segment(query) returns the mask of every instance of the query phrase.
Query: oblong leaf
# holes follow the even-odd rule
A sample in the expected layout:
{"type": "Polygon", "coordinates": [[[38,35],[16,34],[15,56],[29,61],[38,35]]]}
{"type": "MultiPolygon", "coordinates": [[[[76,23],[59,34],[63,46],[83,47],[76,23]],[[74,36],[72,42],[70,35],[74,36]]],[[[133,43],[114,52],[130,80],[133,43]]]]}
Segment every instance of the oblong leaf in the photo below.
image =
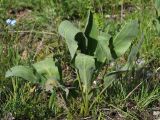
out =
{"type": "Polygon", "coordinates": [[[129,22],[125,25],[123,27],[119,33],[117,34],[113,40],[113,43],[111,43],[114,48],[113,48],[117,57],[118,57],[125,53],[128,48],[129,48],[131,44],[133,39],[135,39],[138,33],[139,27],[138,21],[134,20],[133,20],[129,22]]]}
{"type": "Polygon", "coordinates": [[[23,78],[23,79],[34,82],[38,81],[38,79],[33,73],[33,69],[28,66],[15,66],[13,67],[6,72],[5,76],[6,78],[14,76],[23,78]]]}
{"type": "Polygon", "coordinates": [[[37,72],[42,75],[46,77],[48,79],[53,79],[60,80],[60,76],[59,73],[57,65],[56,67],[54,60],[53,62],[53,58],[47,58],[43,60],[34,64],[33,65],[37,72]]]}
{"type": "Polygon", "coordinates": [[[75,65],[78,70],[80,77],[81,81],[83,84],[83,90],[85,93],[90,91],[92,81],[90,80],[92,80],[92,76],[95,69],[95,60],[93,56],[89,56],[84,54],[79,53],[76,57],[75,60],[75,65]]]}
{"type": "Polygon", "coordinates": [[[98,39],[97,38],[99,31],[96,23],[94,19],[93,13],[90,11],[89,10],[87,21],[85,28],[85,31],[84,32],[87,37],[90,37],[94,39],[98,39]]]}
{"type": "Polygon", "coordinates": [[[95,51],[97,45],[97,41],[96,41],[99,34],[98,26],[97,25],[92,12],[90,11],[89,10],[87,21],[85,28],[84,33],[87,38],[87,40],[88,40],[86,44],[87,44],[87,51],[89,54],[93,54],[95,51]]]}
{"type": "Polygon", "coordinates": [[[81,32],[81,31],[76,28],[72,23],[66,20],[64,22],[63,20],[59,26],[58,31],[62,37],[63,36],[65,38],[69,51],[71,55],[71,59],[72,57],[73,59],[76,52],[78,47],[77,43],[75,39],[76,35],[81,32]]]}

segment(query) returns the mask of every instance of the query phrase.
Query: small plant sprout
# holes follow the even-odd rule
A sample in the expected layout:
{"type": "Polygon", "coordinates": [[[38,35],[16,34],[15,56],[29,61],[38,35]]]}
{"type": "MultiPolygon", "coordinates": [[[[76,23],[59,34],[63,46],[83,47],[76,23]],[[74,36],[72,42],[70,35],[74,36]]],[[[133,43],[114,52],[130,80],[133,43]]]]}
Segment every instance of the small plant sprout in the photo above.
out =
{"type": "MultiPolygon", "coordinates": [[[[114,72],[110,74],[106,74],[102,77],[104,81],[104,88],[100,93],[95,99],[94,101],[91,101],[91,98],[93,98],[94,91],[92,87],[93,83],[95,83],[98,74],[102,67],[105,63],[114,60],[112,59],[116,59],[125,53],[130,46],[132,42],[137,36],[139,29],[139,25],[137,20],[132,20],[125,24],[122,28],[115,36],[111,36],[109,33],[105,33],[99,30],[95,21],[93,13],[90,10],[89,12],[86,25],[84,31],[82,31],[74,26],[72,23],[66,20],[61,23],[59,27],[59,31],[60,35],[64,37],[70,53],[71,54],[72,62],[74,65],[76,70],[78,71],[77,74],[79,82],[79,86],[81,91],[83,100],[82,101],[81,113],[84,115],[88,115],[93,105],[96,101],[99,96],[100,95],[106,90],[108,86],[112,84],[112,82],[116,79],[116,75],[117,71],[114,71],[114,72]]],[[[138,52],[136,51],[135,55],[138,52]]]]}

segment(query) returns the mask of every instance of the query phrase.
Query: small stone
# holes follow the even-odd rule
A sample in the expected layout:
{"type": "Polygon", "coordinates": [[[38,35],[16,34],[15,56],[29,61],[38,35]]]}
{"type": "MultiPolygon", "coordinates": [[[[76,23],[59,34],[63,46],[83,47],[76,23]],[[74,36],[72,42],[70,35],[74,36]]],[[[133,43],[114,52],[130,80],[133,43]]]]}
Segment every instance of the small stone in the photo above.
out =
{"type": "Polygon", "coordinates": [[[16,24],[16,20],[14,19],[7,19],[6,21],[7,25],[14,26],[16,24]]]}
{"type": "Polygon", "coordinates": [[[153,111],[153,115],[156,116],[160,115],[160,111],[153,111]]]}

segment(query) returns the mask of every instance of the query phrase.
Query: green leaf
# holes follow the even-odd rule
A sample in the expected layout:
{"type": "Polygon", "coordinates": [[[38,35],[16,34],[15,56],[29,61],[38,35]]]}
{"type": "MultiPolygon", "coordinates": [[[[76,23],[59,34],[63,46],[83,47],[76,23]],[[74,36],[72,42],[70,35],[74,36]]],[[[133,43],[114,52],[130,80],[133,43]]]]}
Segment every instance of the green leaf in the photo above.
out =
{"type": "Polygon", "coordinates": [[[144,37],[143,34],[141,40],[139,40],[138,44],[132,47],[131,51],[128,57],[128,58],[126,65],[121,69],[124,70],[131,70],[132,66],[133,68],[133,63],[136,59],[136,57],[142,45],[144,40],[144,37]]]}
{"type": "Polygon", "coordinates": [[[102,63],[103,63],[107,60],[106,59],[110,60],[112,58],[111,55],[109,47],[109,41],[111,37],[109,34],[104,34],[104,33],[100,36],[98,36],[98,41],[97,39],[98,42],[95,53],[95,57],[98,59],[96,60],[102,63]]]}
{"type": "Polygon", "coordinates": [[[99,31],[95,20],[94,19],[93,13],[90,11],[89,10],[87,21],[85,28],[85,31],[84,32],[87,37],[90,37],[94,39],[98,39],[97,38],[99,31]]]}
{"type": "Polygon", "coordinates": [[[160,0],[155,0],[155,7],[157,11],[159,17],[160,13],[160,0]]]}
{"type": "Polygon", "coordinates": [[[30,67],[28,66],[17,66],[13,67],[9,70],[7,71],[5,76],[6,78],[8,77],[17,76],[15,77],[20,77],[26,80],[33,82],[38,82],[42,85],[46,85],[50,86],[46,89],[50,89],[52,87],[56,86],[56,85],[60,79],[60,77],[58,69],[53,60],[53,58],[46,58],[45,60],[38,62],[34,64],[33,64],[34,69],[30,67]],[[39,75],[43,77],[38,77],[36,74],[37,72],[38,74],[39,75]],[[35,73],[34,68],[36,71],[36,73],[35,73]],[[39,80],[40,79],[42,80],[39,80]]]}
{"type": "Polygon", "coordinates": [[[33,65],[37,72],[42,75],[48,80],[50,79],[55,80],[60,80],[60,77],[59,72],[57,66],[56,67],[54,60],[53,62],[53,58],[47,58],[42,61],[38,62],[34,64],[33,65]]]}
{"type": "Polygon", "coordinates": [[[139,29],[138,30],[139,26],[138,21],[134,20],[129,22],[125,25],[124,25],[120,32],[117,34],[113,40],[114,41],[110,41],[110,47],[113,58],[116,58],[120,56],[125,53],[130,46],[132,42],[133,39],[135,39],[138,33],[139,29]]]}
{"type": "Polygon", "coordinates": [[[95,50],[97,45],[97,40],[96,42],[99,32],[99,31],[96,23],[92,12],[90,10],[89,12],[87,20],[87,23],[86,24],[84,33],[88,40],[87,45],[87,49],[88,53],[93,54],[95,50]]]}
{"type": "Polygon", "coordinates": [[[33,69],[28,66],[15,66],[13,67],[6,72],[5,76],[6,78],[14,76],[23,78],[24,79],[29,81],[36,82],[38,81],[38,79],[33,73],[33,69]]]}
{"type": "Polygon", "coordinates": [[[88,93],[90,90],[92,81],[90,80],[92,80],[92,76],[95,69],[95,60],[93,56],[90,56],[79,53],[76,57],[75,60],[75,65],[78,70],[82,84],[83,84],[83,92],[88,93]]]}
{"type": "Polygon", "coordinates": [[[78,47],[76,40],[76,35],[79,33],[81,33],[80,29],[79,31],[75,26],[74,27],[72,23],[66,20],[62,22],[61,21],[60,27],[59,25],[58,31],[62,37],[63,36],[66,40],[66,42],[69,49],[70,55],[71,53],[71,58],[73,59],[78,47]]]}

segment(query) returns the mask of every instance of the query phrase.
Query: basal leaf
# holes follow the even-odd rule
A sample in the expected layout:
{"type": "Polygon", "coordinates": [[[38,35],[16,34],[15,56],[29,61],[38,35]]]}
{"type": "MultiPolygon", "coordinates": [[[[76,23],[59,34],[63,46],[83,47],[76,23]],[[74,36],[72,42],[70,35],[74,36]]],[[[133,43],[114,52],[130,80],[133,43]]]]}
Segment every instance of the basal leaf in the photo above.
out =
{"type": "Polygon", "coordinates": [[[33,69],[28,66],[15,66],[13,67],[6,72],[5,76],[6,78],[14,76],[23,78],[24,79],[29,81],[36,82],[38,81],[38,79],[33,73],[33,69]]]}
{"type": "Polygon", "coordinates": [[[9,70],[7,71],[5,76],[6,78],[8,77],[17,76],[15,77],[20,77],[26,80],[30,81],[34,83],[38,83],[47,91],[52,91],[53,87],[58,87],[60,86],[59,82],[60,78],[58,67],[56,66],[54,60],[53,62],[53,58],[47,58],[42,61],[36,63],[31,66],[17,66],[13,67],[9,70]]]}
{"type": "Polygon", "coordinates": [[[58,31],[60,34],[61,35],[65,38],[67,45],[69,49],[70,55],[71,53],[71,58],[73,59],[78,47],[77,43],[75,39],[76,35],[81,32],[81,31],[76,28],[72,23],[66,20],[62,22],[61,21],[60,27],[59,25],[58,31]]]}
{"type": "Polygon", "coordinates": [[[103,33],[100,37],[99,35],[97,40],[98,42],[95,53],[95,57],[98,59],[96,60],[102,63],[103,63],[107,60],[106,59],[110,60],[112,58],[111,55],[109,47],[109,41],[111,37],[109,34],[105,34],[103,33]]]}
{"type": "Polygon", "coordinates": [[[90,37],[94,39],[97,39],[97,37],[99,33],[99,31],[96,23],[94,19],[93,13],[90,11],[89,10],[87,21],[85,28],[85,31],[84,32],[87,37],[90,37]]]}
{"type": "Polygon", "coordinates": [[[42,75],[46,78],[47,78],[47,81],[49,79],[60,80],[60,77],[59,72],[57,66],[56,67],[54,60],[53,62],[53,58],[46,58],[45,60],[38,62],[34,64],[33,65],[37,72],[42,75]]]}
{"type": "Polygon", "coordinates": [[[133,39],[135,39],[138,33],[139,29],[138,30],[139,26],[138,21],[134,20],[129,22],[125,25],[124,25],[120,32],[116,35],[112,42],[110,42],[111,50],[113,56],[113,52],[115,54],[114,58],[116,58],[120,56],[125,53],[128,48],[129,48],[131,44],[133,39]]]}
{"type": "Polygon", "coordinates": [[[95,50],[97,45],[97,40],[96,42],[99,32],[99,31],[96,23],[92,12],[90,10],[89,12],[87,22],[86,24],[84,33],[88,40],[87,46],[87,50],[89,54],[93,54],[95,50]]]}
{"type": "Polygon", "coordinates": [[[80,78],[83,85],[83,92],[88,93],[90,90],[92,81],[91,81],[93,73],[95,69],[95,61],[94,57],[79,53],[76,57],[75,60],[75,65],[79,72],[80,78]]]}

